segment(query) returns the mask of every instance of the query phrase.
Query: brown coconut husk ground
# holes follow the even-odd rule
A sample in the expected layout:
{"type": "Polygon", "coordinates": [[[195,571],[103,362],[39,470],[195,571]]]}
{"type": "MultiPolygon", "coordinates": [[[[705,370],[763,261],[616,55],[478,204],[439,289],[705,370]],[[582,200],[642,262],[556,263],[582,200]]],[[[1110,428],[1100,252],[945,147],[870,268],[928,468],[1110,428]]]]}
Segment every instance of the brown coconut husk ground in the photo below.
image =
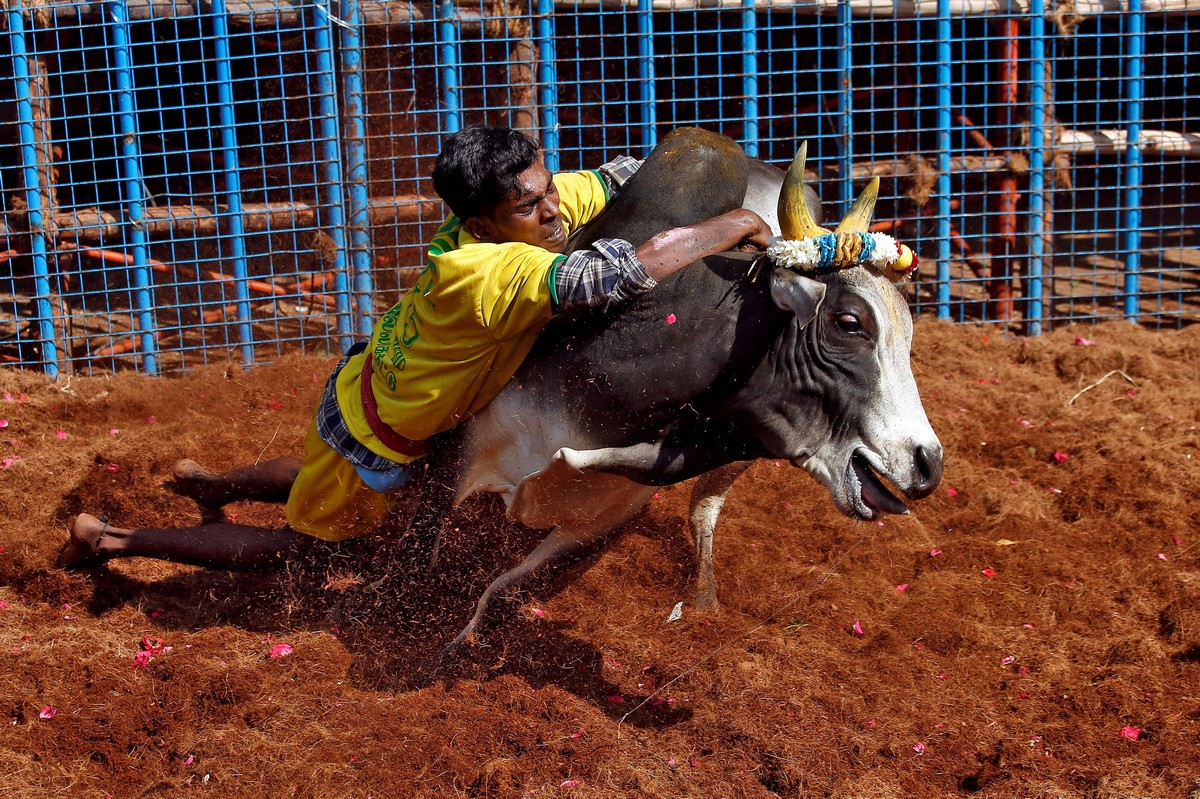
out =
{"type": "MultiPolygon", "coordinates": [[[[707,619],[690,612],[691,550],[683,522],[688,486],[667,488],[611,545],[569,572],[576,579],[535,585],[505,624],[489,633],[453,679],[413,682],[414,668],[465,623],[473,596],[534,540],[483,502],[457,517],[436,576],[410,563],[384,608],[348,616],[339,598],[360,595],[371,552],[390,551],[392,541],[374,538],[277,575],[234,575],[147,561],[127,561],[80,574],[50,567],[74,515],[83,508],[125,524],[194,523],[196,509],[160,487],[181,455],[216,467],[297,452],[329,360],[296,357],[249,371],[206,368],[174,380],[125,375],[50,383],[35,375],[0,370],[0,419],[0,542],[0,796],[707,797],[1194,797],[1200,794],[1200,454],[1200,325],[1169,333],[1110,323],[1022,340],[978,327],[918,324],[913,361],[928,413],[947,450],[943,486],[909,515],[866,524],[841,517],[811,478],[783,464],[759,461],[732,491],[717,534],[715,559],[723,612],[707,619]],[[136,653],[159,642],[170,648],[148,657],[136,653]],[[683,619],[666,620],[681,599],[683,619]]],[[[240,520],[279,523],[279,508],[233,507],[240,520]]]]}

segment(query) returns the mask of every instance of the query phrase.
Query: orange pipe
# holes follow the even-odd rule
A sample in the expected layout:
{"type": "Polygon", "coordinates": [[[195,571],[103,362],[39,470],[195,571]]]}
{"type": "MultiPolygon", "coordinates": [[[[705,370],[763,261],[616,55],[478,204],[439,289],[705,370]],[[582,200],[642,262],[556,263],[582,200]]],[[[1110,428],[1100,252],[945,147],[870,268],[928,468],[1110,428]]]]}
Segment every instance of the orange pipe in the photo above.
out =
{"type": "MultiPolygon", "coordinates": [[[[229,284],[237,284],[237,279],[216,270],[199,270],[183,265],[170,266],[156,259],[147,259],[147,265],[154,271],[169,274],[173,271],[181,273],[187,278],[198,280],[202,277],[218,282],[229,284]]],[[[132,257],[115,251],[92,248],[78,250],[82,254],[109,262],[125,265],[132,265],[132,257]]],[[[285,288],[266,281],[247,279],[244,284],[253,292],[270,296],[287,296],[291,293],[285,288]]],[[[336,306],[336,299],[324,294],[306,294],[305,299],[310,302],[328,307],[336,306]]]]}

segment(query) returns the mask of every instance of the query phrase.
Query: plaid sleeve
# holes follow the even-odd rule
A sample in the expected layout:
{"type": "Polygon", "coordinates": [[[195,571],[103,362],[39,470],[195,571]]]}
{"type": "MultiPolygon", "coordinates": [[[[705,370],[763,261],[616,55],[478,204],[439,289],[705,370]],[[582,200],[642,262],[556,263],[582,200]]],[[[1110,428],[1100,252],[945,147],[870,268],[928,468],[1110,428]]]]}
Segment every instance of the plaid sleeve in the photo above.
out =
{"type": "Polygon", "coordinates": [[[620,193],[621,188],[638,170],[644,161],[624,155],[619,155],[611,161],[597,168],[597,172],[601,175],[608,189],[610,199],[620,193]]]}
{"type": "Polygon", "coordinates": [[[599,307],[623,302],[638,296],[657,285],[657,281],[648,275],[636,255],[635,248],[627,241],[620,239],[600,239],[594,243],[592,249],[574,252],[558,265],[554,277],[556,312],[599,307]]]}

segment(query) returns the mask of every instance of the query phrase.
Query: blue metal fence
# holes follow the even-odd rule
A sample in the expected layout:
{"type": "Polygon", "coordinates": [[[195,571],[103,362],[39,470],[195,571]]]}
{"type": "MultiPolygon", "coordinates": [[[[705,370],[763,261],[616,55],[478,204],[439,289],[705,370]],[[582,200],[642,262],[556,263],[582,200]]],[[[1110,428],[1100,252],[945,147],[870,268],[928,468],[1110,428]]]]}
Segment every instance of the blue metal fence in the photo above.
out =
{"type": "Polygon", "coordinates": [[[343,0],[339,3],[272,0],[9,0],[0,32],[0,148],[0,362],[57,374],[129,369],[161,374],[215,361],[265,362],[286,351],[335,352],[368,331],[376,315],[395,301],[423,263],[423,245],[445,213],[427,178],[443,135],[475,122],[507,123],[538,135],[551,169],[592,167],[618,153],[645,154],[667,129],[694,124],[727,133],[763,160],[785,164],[807,138],[812,176],[826,201],[841,209],[872,174],[885,181],[875,224],[912,244],[924,261],[911,303],[919,315],[993,323],[1031,334],[1071,321],[1123,318],[1175,328],[1200,315],[1200,249],[1186,217],[1198,198],[1200,48],[1193,0],[1080,0],[1055,6],[1043,0],[810,0],[804,3],[746,0],[343,0]]]}

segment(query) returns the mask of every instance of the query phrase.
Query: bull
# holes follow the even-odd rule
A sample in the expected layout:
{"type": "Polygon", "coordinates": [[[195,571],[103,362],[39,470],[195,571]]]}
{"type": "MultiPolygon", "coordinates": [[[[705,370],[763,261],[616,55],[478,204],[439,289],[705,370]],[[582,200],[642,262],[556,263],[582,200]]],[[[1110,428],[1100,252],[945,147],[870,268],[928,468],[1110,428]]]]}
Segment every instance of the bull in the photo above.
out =
{"type": "MultiPolygon", "coordinates": [[[[441,525],[452,507],[477,491],[499,493],[512,520],[550,532],[521,562],[492,581],[478,599],[473,616],[447,648],[450,653],[477,634],[494,597],[515,588],[534,571],[591,550],[646,505],[657,488],[700,476],[692,491],[690,518],[697,554],[696,606],[708,612],[718,608],[712,562],[712,533],[728,489],[754,458],[776,458],[801,467],[826,488],[840,511],[856,520],[907,512],[906,502],[932,493],[942,475],[942,448],[924,413],[909,361],[913,322],[906,303],[887,274],[866,265],[809,275],[763,263],[758,254],[728,253],[688,266],[636,301],[615,309],[600,309],[549,324],[514,379],[489,406],[440,442],[413,525],[418,537],[436,552],[441,525]]],[[[815,197],[803,184],[803,148],[788,173],[747,158],[733,140],[696,129],[681,129],[666,137],[616,199],[570,246],[583,247],[601,237],[621,237],[637,246],[660,232],[697,222],[745,204],[788,238],[830,233],[813,222],[815,197]]],[[[836,232],[867,230],[877,182],[860,198],[836,232]]]]}

